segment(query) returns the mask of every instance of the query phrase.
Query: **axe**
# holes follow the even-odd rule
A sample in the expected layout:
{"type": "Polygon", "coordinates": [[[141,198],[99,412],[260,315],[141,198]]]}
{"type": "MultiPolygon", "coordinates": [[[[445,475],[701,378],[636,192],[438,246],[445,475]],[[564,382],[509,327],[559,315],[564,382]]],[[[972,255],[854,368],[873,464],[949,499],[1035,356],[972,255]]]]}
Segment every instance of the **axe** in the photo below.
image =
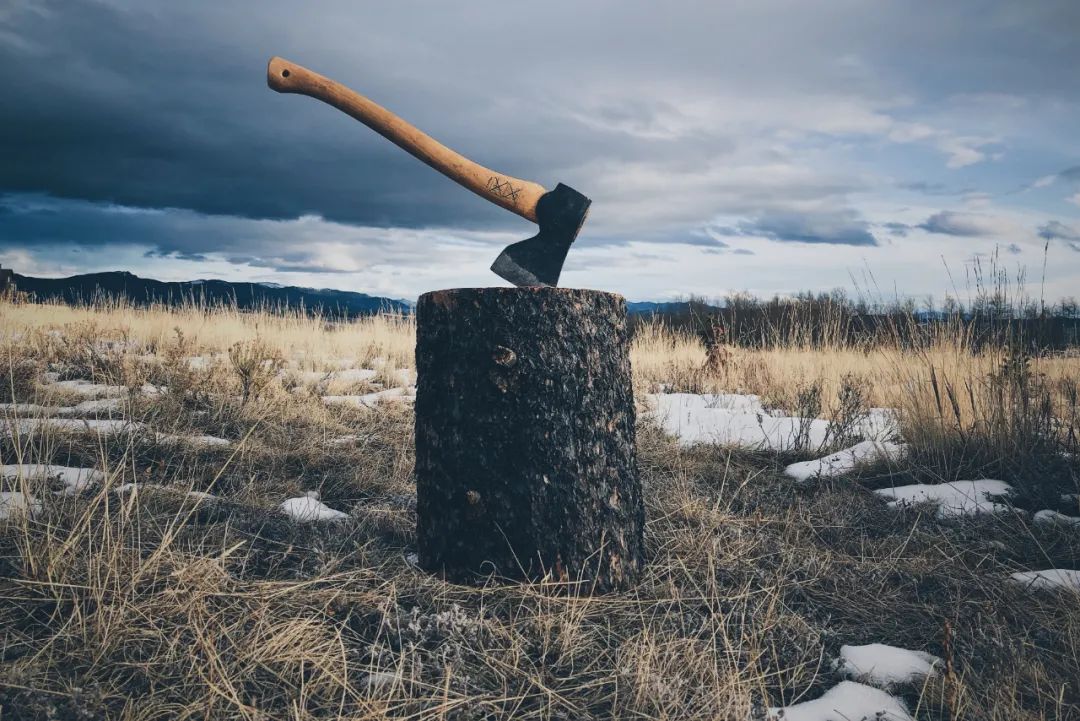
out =
{"type": "Polygon", "coordinates": [[[568,251],[586,218],[591,201],[581,193],[560,183],[550,192],[538,184],[495,172],[474,162],[445,146],[373,101],[326,77],[278,57],[272,57],[268,63],[267,80],[269,87],[278,92],[303,94],[322,101],[352,116],[417,158],[478,195],[538,225],[540,231],[534,236],[506,247],[491,266],[492,271],[517,286],[556,286],[568,251]]]}

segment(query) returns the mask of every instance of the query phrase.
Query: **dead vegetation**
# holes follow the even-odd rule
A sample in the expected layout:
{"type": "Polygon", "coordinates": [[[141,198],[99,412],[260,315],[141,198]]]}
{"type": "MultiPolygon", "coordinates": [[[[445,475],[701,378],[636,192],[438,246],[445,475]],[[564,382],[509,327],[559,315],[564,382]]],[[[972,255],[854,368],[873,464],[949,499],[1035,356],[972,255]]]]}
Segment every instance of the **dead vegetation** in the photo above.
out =
{"type": "Polygon", "coordinates": [[[0,434],[0,462],[94,467],[106,472],[103,484],[69,495],[52,495],[45,480],[6,481],[3,491],[26,490],[42,503],[39,512],[0,520],[0,702],[5,718],[230,719],[404,719],[763,718],[766,708],[818,697],[836,682],[830,664],[841,645],[879,642],[928,651],[947,660],[946,671],[897,691],[917,719],[1080,719],[1080,596],[1070,591],[1033,592],[1004,581],[1013,570],[1080,567],[1080,528],[1037,524],[1021,513],[942,521],[925,506],[894,511],[866,489],[918,481],[1003,476],[1023,490],[1030,511],[1076,491],[1077,359],[1016,358],[1003,348],[974,353],[952,342],[916,351],[793,348],[708,351],[696,340],[652,325],[635,340],[633,362],[637,391],[746,392],[761,395],[769,405],[841,421],[870,406],[899,407],[913,462],[901,468],[870,467],[840,478],[800,486],[779,475],[784,463],[808,457],[705,446],[683,449],[643,419],[639,431],[639,455],[648,506],[648,572],[634,593],[589,598],[567,596],[555,583],[450,585],[413,567],[412,416],[407,404],[384,403],[373,409],[323,403],[322,395],[374,391],[411,365],[412,327],[408,317],[379,317],[342,325],[319,319],[196,309],[73,308],[0,305],[0,345],[6,401],[38,407],[7,406],[0,423],[50,415],[50,408],[78,401],[46,380],[85,379],[111,388],[122,404],[84,417],[141,423],[123,432],[58,431],[0,434]],[[345,523],[298,523],[275,511],[280,501],[309,491],[351,516],[345,523]],[[168,442],[159,435],[223,437],[229,445],[168,442]],[[371,379],[334,375],[338,369],[377,367],[371,379]]]}

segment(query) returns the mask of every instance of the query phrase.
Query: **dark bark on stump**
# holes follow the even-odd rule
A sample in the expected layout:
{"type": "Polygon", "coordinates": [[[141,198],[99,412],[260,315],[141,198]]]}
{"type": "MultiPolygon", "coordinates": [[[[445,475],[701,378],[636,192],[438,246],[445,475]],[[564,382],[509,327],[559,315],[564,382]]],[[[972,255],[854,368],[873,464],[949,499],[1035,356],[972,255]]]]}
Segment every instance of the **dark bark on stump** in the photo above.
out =
{"type": "Polygon", "coordinates": [[[422,566],[456,581],[468,581],[483,573],[521,579],[544,578],[581,583],[577,590],[612,590],[633,585],[642,566],[644,510],[635,452],[635,413],[631,384],[625,302],[621,296],[594,291],[558,288],[479,288],[438,291],[421,295],[417,308],[416,468],[419,558],[422,566]]]}

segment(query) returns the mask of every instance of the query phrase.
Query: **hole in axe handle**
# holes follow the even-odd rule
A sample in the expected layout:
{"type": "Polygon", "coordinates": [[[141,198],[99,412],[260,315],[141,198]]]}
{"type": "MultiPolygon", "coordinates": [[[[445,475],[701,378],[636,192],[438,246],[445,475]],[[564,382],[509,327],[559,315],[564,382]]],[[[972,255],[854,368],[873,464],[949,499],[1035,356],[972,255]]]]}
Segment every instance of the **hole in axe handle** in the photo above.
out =
{"type": "Polygon", "coordinates": [[[290,76],[290,72],[288,68],[281,70],[281,75],[283,78],[287,78],[290,76]]]}

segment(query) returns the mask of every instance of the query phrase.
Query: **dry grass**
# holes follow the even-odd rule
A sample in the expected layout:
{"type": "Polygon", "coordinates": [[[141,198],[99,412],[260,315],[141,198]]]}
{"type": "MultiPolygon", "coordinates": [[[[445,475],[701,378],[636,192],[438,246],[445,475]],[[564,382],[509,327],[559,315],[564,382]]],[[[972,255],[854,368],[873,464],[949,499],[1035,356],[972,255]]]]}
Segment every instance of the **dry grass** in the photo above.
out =
{"type": "Polygon", "coordinates": [[[865,488],[984,469],[1016,472],[1038,498],[1076,488],[1076,463],[1057,454],[1074,446],[1076,359],[1014,359],[1004,349],[975,354],[944,342],[926,351],[732,350],[727,366],[707,370],[700,342],[652,326],[635,339],[633,365],[638,392],[664,382],[676,390],[754,392],[778,407],[796,408],[807,387],[818,387],[822,415],[833,413],[845,388],[859,388],[865,405],[900,407],[917,464],[899,476],[875,468],[841,480],[796,487],[778,473],[787,457],[708,446],[682,450],[644,421],[639,430],[639,453],[648,506],[648,571],[634,593],[571,599],[547,584],[452,585],[414,569],[405,558],[413,550],[412,419],[408,407],[352,408],[323,405],[320,393],[370,390],[366,382],[304,381],[289,371],[360,367],[382,357],[390,368],[412,367],[412,326],[409,318],[380,317],[342,324],[295,316],[227,311],[3,305],[0,309],[0,352],[8,398],[54,405],[69,401],[39,382],[46,370],[127,387],[118,416],[170,433],[223,435],[229,448],[168,444],[147,434],[48,433],[0,439],[0,461],[96,466],[108,471],[105,486],[76,496],[55,496],[27,481],[45,507],[33,517],[0,523],[0,700],[5,718],[410,719],[750,718],[764,706],[817,697],[835,682],[827,665],[842,644],[884,642],[950,657],[952,672],[898,691],[920,719],[1012,719],[1080,718],[1080,597],[1066,592],[1033,594],[1001,582],[1012,570],[1080,566],[1080,531],[1032,524],[1021,514],[944,522],[925,509],[891,512],[865,488]],[[347,524],[296,524],[272,511],[280,499],[318,489],[327,505],[351,512],[347,524]],[[110,490],[134,480],[147,485],[134,496],[110,490]],[[146,381],[168,387],[160,396],[135,392],[146,381]],[[220,499],[200,502],[182,492],[209,491],[220,499]]]}

